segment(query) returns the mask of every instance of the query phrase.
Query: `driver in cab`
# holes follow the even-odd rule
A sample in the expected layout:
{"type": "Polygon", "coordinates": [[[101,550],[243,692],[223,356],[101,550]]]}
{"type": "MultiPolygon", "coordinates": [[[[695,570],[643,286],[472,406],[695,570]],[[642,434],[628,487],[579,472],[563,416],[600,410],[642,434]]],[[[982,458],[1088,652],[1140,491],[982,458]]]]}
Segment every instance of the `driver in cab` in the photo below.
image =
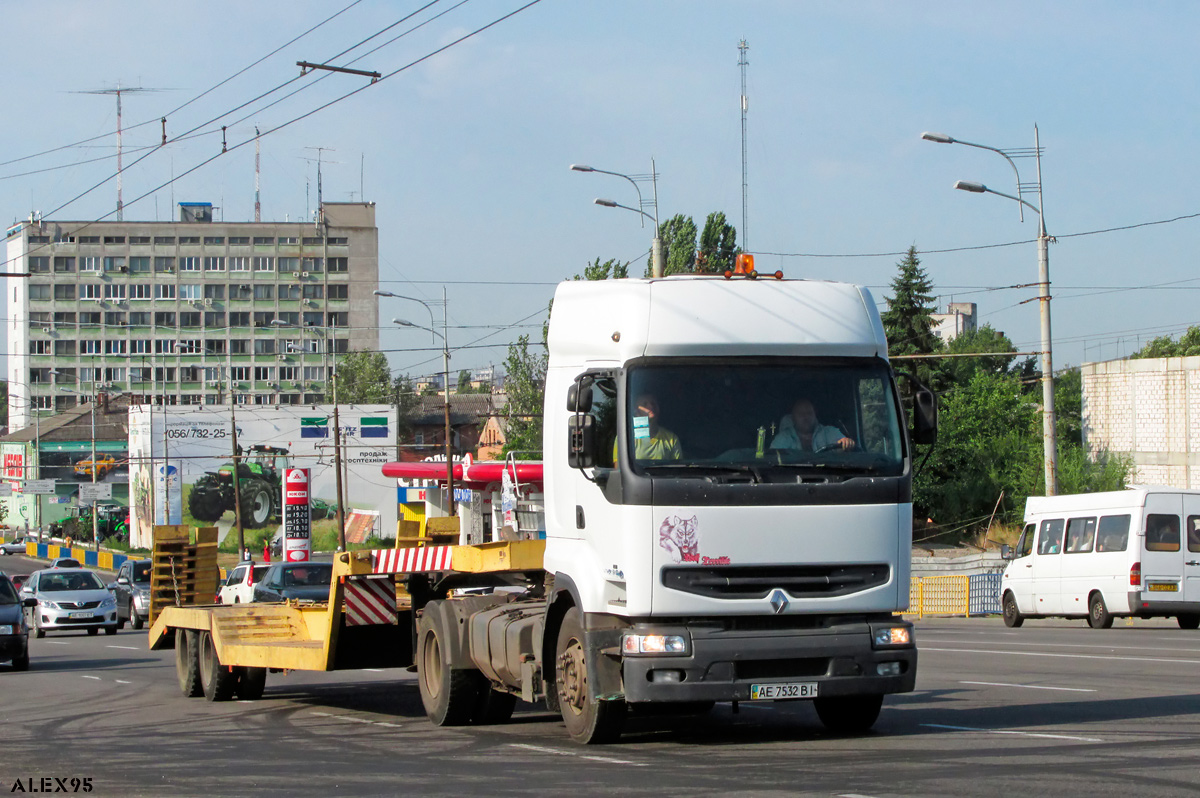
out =
{"type": "Polygon", "coordinates": [[[845,436],[839,428],[822,424],[818,421],[813,404],[809,399],[801,398],[795,402],[790,413],[781,418],[779,431],[770,444],[771,449],[790,449],[817,452],[828,449],[839,448],[847,451],[856,447],[855,440],[845,436]]]}
{"type": "MultiPolygon", "coordinates": [[[[638,460],[678,460],[683,457],[679,437],[657,423],[660,411],[656,398],[648,393],[637,396],[632,422],[632,432],[634,443],[634,458],[638,460]]],[[[613,453],[614,463],[617,458],[617,445],[614,440],[613,453]]]]}

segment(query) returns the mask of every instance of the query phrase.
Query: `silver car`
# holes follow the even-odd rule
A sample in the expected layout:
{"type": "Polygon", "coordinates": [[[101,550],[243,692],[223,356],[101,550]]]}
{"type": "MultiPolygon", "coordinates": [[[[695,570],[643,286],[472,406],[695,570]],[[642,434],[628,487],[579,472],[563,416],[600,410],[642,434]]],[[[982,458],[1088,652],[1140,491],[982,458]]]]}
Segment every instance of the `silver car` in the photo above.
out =
{"type": "Polygon", "coordinates": [[[10,541],[0,544],[0,554],[7,555],[24,555],[26,552],[26,538],[23,536],[19,536],[10,541]]]}
{"type": "Polygon", "coordinates": [[[32,610],[32,626],[35,637],[40,638],[48,631],[62,631],[85,628],[89,634],[97,634],[102,627],[107,634],[116,634],[118,628],[116,599],[94,572],[80,568],[58,568],[37,571],[30,575],[22,587],[21,596],[37,598],[37,605],[32,610]]]}

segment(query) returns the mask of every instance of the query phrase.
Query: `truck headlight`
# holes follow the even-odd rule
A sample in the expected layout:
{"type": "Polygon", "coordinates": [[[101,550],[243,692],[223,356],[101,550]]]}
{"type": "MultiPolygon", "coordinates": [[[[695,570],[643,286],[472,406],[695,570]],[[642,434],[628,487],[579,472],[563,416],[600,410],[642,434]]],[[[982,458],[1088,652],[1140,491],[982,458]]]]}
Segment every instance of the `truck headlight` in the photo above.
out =
{"type": "Polygon", "coordinates": [[[646,634],[625,634],[622,639],[622,653],[628,655],[649,654],[684,655],[688,654],[688,642],[686,636],[678,635],[646,634]]]}
{"type": "Polygon", "coordinates": [[[875,647],[906,646],[911,644],[911,637],[909,627],[887,627],[883,628],[875,629],[873,633],[873,643],[875,647]]]}

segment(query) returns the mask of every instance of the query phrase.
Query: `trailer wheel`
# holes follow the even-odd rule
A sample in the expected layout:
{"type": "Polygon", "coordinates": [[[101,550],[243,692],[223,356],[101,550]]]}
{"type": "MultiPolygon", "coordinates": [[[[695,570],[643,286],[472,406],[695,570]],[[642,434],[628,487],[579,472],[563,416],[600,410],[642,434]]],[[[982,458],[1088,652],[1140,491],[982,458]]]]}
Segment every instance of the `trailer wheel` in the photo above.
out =
{"type": "Polygon", "coordinates": [[[1011,592],[1006,592],[1003,597],[1002,606],[1003,619],[1006,626],[1012,628],[1020,627],[1024,623],[1024,618],[1020,612],[1014,596],[1011,592]]]}
{"type": "Polygon", "coordinates": [[[240,700],[259,700],[263,695],[267,673],[267,668],[247,667],[237,668],[237,679],[236,694],[240,700]]]}
{"type": "Polygon", "coordinates": [[[584,744],[597,744],[615,741],[620,737],[627,709],[625,700],[599,701],[592,696],[587,677],[587,653],[583,631],[582,616],[578,608],[572,606],[565,614],[559,632],[556,648],[556,680],[561,714],[571,739],[584,744]]]}
{"type": "Polygon", "coordinates": [[[180,689],[184,696],[189,698],[203,696],[203,690],[200,681],[197,651],[196,631],[176,628],[175,633],[175,655],[177,675],[180,689]]]}
{"type": "Polygon", "coordinates": [[[481,687],[479,697],[472,716],[472,722],[481,725],[494,725],[506,723],[511,717],[515,708],[516,698],[514,694],[493,689],[481,675],[481,687]]]}
{"type": "Polygon", "coordinates": [[[1176,617],[1178,624],[1182,629],[1194,630],[1200,627],[1200,614],[1183,614],[1176,617]]]}
{"type": "Polygon", "coordinates": [[[469,724],[480,700],[480,674],[473,670],[451,668],[444,643],[442,627],[438,620],[440,616],[435,606],[427,605],[418,623],[418,642],[417,655],[419,692],[428,717],[437,726],[456,726],[469,724]]]}
{"type": "Polygon", "coordinates": [[[860,733],[869,730],[874,724],[880,712],[883,699],[883,695],[859,695],[814,699],[814,706],[821,721],[828,730],[837,733],[860,733]]]}
{"type": "Polygon", "coordinates": [[[1102,596],[1099,592],[1094,592],[1089,599],[1089,614],[1088,621],[1090,626],[1095,629],[1104,629],[1111,628],[1113,624],[1113,618],[1107,609],[1102,596]]]}
{"type": "Polygon", "coordinates": [[[221,664],[215,650],[215,646],[210,632],[204,631],[199,634],[199,654],[200,680],[206,701],[224,701],[231,699],[237,684],[237,674],[228,667],[221,664]]]}

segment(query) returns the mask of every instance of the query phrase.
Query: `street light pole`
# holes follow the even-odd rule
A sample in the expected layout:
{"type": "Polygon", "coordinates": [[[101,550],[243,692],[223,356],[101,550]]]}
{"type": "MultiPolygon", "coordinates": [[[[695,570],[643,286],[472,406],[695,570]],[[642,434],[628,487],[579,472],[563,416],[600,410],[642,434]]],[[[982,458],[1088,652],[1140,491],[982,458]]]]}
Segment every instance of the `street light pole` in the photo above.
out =
{"type": "MultiPolygon", "coordinates": [[[[634,178],[626,174],[595,168],[581,164],[573,164],[569,167],[572,171],[601,173],[621,177],[633,184],[638,195],[639,201],[636,209],[607,200],[596,199],[593,203],[606,207],[618,207],[637,212],[654,222],[655,233],[652,240],[651,261],[651,273],[653,277],[663,277],[662,244],[658,215],[657,178],[654,158],[652,160],[652,168],[650,177],[653,183],[654,195],[653,199],[654,217],[644,211],[645,202],[642,198],[640,188],[634,178]]],[[[640,177],[645,180],[645,175],[640,177]]]]}
{"type": "Polygon", "coordinates": [[[961,141],[941,134],[925,133],[921,138],[938,143],[956,143],[997,152],[1009,162],[1017,176],[1017,196],[994,190],[981,183],[968,181],[956,181],[954,188],[972,193],[989,193],[1015,201],[1019,207],[1028,207],[1038,215],[1038,266],[1039,274],[1038,291],[1041,344],[1041,378],[1043,397],[1042,405],[1045,494],[1050,497],[1058,494],[1056,413],[1053,380],[1051,320],[1050,306],[1048,251],[1049,238],[1042,211],[1042,183],[1040,161],[1040,143],[1038,129],[1035,124],[1035,144],[1032,151],[1022,149],[1005,151],[990,146],[961,141]],[[1022,157],[1033,156],[1036,161],[1038,205],[1033,205],[1021,196],[1023,188],[1012,154],[1022,157]]]}

